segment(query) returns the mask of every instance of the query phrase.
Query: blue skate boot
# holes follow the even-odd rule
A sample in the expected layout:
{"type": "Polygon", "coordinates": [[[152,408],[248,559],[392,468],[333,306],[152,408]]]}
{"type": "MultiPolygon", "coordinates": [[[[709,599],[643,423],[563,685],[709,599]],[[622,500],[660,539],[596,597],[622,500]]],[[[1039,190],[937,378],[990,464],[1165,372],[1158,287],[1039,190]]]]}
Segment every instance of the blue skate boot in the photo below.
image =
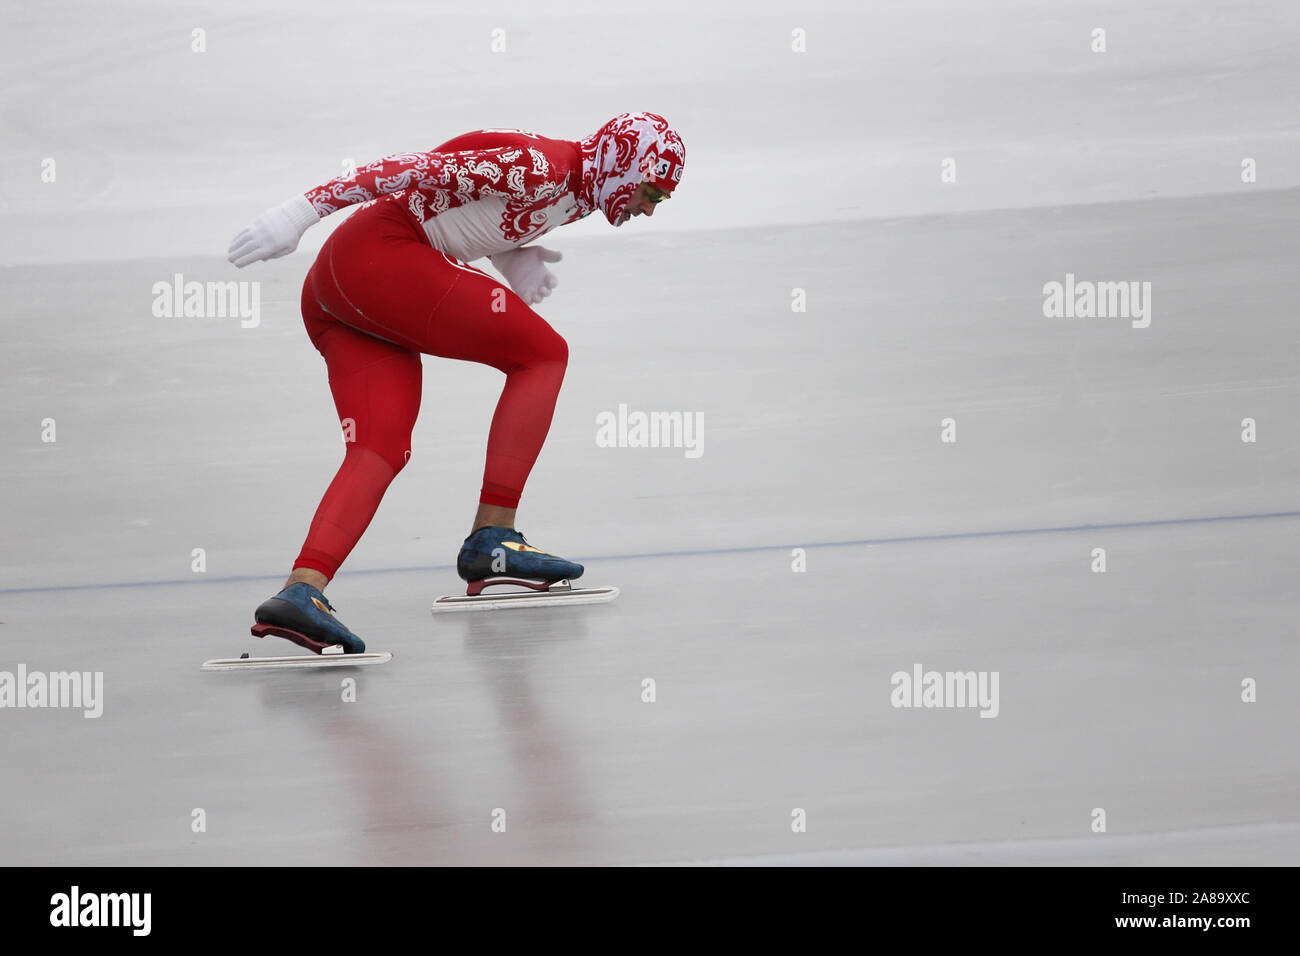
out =
{"type": "Polygon", "coordinates": [[[365,652],[365,643],[338,621],[331,606],[321,591],[303,581],[290,585],[258,607],[255,612],[255,622],[250,633],[259,638],[268,634],[283,637],[318,654],[323,653],[329,646],[341,645],[345,653],[352,654],[365,652]]]}
{"type": "Polygon", "coordinates": [[[528,544],[524,536],[512,528],[488,526],[478,529],[465,540],[459,553],[457,563],[458,575],[469,583],[467,594],[476,596],[486,587],[498,584],[516,584],[536,590],[546,590],[556,581],[576,579],[585,572],[582,565],[548,554],[528,544]]]}

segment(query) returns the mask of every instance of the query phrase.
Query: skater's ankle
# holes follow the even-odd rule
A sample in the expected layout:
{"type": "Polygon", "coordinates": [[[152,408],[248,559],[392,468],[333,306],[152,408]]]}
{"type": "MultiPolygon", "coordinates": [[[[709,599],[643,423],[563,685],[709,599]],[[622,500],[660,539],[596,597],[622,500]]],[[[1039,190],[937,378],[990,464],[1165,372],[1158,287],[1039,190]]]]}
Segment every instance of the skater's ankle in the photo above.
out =
{"type": "Polygon", "coordinates": [[[285,584],[285,588],[297,583],[305,583],[319,591],[323,592],[330,580],[324,574],[314,569],[306,568],[294,568],[285,584]]]}
{"type": "Polygon", "coordinates": [[[485,527],[501,527],[513,529],[517,509],[480,503],[473,524],[470,535],[485,527]]]}

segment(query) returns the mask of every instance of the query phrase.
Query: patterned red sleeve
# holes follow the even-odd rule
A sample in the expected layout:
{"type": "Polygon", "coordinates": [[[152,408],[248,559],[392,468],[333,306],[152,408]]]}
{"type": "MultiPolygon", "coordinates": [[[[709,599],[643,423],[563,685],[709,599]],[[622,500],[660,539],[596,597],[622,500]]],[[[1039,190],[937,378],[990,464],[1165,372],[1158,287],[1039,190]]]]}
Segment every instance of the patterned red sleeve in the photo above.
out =
{"type": "Polygon", "coordinates": [[[433,209],[446,208],[453,197],[466,201],[494,195],[512,201],[531,203],[547,199],[562,192],[569,171],[557,167],[541,150],[530,146],[509,146],[480,150],[396,154],[358,168],[352,176],[340,176],[304,194],[322,218],[349,205],[369,201],[382,195],[405,190],[421,193],[427,205],[433,209]]]}

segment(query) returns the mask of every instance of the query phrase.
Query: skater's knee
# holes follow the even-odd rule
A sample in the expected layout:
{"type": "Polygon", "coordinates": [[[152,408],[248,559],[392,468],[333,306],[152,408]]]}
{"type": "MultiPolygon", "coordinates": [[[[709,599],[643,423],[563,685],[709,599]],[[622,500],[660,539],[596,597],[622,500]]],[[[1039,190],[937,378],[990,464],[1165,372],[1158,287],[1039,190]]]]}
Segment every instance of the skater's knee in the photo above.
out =
{"type": "Polygon", "coordinates": [[[501,360],[491,362],[494,366],[508,375],[516,371],[546,367],[566,369],[569,355],[568,345],[565,339],[547,325],[544,331],[534,333],[516,342],[510,356],[503,356],[501,360]]]}
{"type": "Polygon", "coordinates": [[[410,444],[411,444],[409,436],[400,451],[397,450],[396,446],[385,456],[386,460],[393,469],[394,475],[402,471],[410,459],[411,453],[410,444]]]}
{"type": "Polygon", "coordinates": [[[567,367],[569,348],[566,340],[558,333],[550,329],[550,334],[542,339],[539,343],[538,355],[535,364],[559,364],[567,367]]]}
{"type": "Polygon", "coordinates": [[[411,441],[408,434],[404,440],[390,443],[380,453],[393,470],[394,475],[402,471],[411,458],[411,441]]]}
{"type": "MultiPolygon", "coordinates": [[[[403,434],[373,432],[363,438],[357,433],[348,444],[348,454],[354,453],[375,459],[387,466],[394,476],[402,470],[409,461],[411,453],[411,432],[403,434]]],[[[348,435],[345,427],[345,441],[348,441],[348,435]]]]}

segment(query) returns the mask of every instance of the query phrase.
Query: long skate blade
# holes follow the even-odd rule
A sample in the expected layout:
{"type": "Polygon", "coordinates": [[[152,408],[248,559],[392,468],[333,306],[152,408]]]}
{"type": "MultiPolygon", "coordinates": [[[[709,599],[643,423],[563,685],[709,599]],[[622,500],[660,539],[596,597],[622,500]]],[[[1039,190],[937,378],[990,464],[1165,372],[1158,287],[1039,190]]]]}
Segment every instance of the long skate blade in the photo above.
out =
{"type": "Polygon", "coordinates": [[[206,671],[223,670],[256,670],[260,669],[342,667],[384,663],[392,660],[391,652],[367,652],[355,654],[342,654],[302,655],[274,657],[246,657],[231,659],[216,659],[207,661],[202,664],[201,669],[206,671]]]}
{"type": "Polygon", "coordinates": [[[605,603],[615,600],[619,593],[618,587],[599,587],[601,588],[570,589],[555,591],[525,591],[509,593],[483,594],[475,596],[461,595],[443,596],[432,604],[432,612],[479,610],[492,610],[544,606],[554,606],[605,603]]]}

